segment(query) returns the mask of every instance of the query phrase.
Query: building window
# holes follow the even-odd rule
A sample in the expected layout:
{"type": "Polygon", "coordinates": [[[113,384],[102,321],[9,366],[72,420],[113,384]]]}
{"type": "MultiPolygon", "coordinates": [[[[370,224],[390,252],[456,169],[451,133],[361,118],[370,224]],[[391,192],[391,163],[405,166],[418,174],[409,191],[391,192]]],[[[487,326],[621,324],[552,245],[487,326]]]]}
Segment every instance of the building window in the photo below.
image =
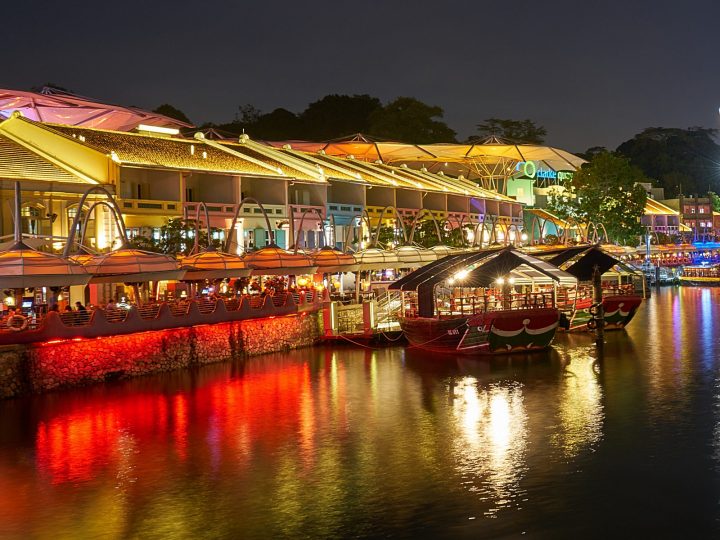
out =
{"type": "Polygon", "coordinates": [[[705,213],[705,211],[704,207],[699,207],[699,213],[701,214],[705,213]]]}
{"type": "Polygon", "coordinates": [[[35,206],[23,206],[21,210],[22,232],[31,235],[38,235],[43,234],[43,221],[44,214],[43,209],[35,206]]]}

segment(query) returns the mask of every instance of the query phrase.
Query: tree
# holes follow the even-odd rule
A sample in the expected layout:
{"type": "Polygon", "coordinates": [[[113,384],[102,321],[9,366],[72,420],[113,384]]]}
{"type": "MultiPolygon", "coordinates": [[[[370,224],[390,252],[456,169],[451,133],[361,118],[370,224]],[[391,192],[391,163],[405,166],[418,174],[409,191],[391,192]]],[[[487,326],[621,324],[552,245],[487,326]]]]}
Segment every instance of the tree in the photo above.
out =
{"type": "Polygon", "coordinates": [[[607,148],[603,146],[593,146],[581,153],[576,153],[577,156],[590,162],[597,154],[608,152],[607,148]]]}
{"type": "Polygon", "coordinates": [[[531,119],[517,120],[494,118],[488,118],[484,122],[477,125],[477,130],[481,137],[485,137],[494,136],[509,140],[513,142],[531,144],[543,144],[548,131],[544,127],[536,125],[531,119]]]}
{"type": "Polygon", "coordinates": [[[310,104],[299,116],[302,127],[303,137],[310,140],[323,141],[358,133],[366,133],[370,128],[370,117],[376,111],[383,107],[379,99],[366,94],[358,95],[344,95],[332,94],[310,104]]]}
{"type": "Polygon", "coordinates": [[[691,194],[702,193],[709,190],[720,191],[717,168],[720,157],[720,148],[714,140],[718,130],[698,127],[685,129],[653,127],[644,130],[618,147],[617,153],[628,158],[632,164],[640,168],[647,177],[656,179],[665,190],[667,196],[674,196],[680,193],[691,194]]]}
{"type": "Polygon", "coordinates": [[[165,103],[157,107],[153,112],[175,119],[188,124],[192,124],[188,117],[180,110],[173,106],[167,103],[165,103]]]}
{"type": "Polygon", "coordinates": [[[429,105],[411,97],[399,97],[383,107],[373,112],[370,117],[370,134],[379,138],[419,144],[442,142],[455,142],[456,133],[440,120],[443,116],[443,109],[438,106],[429,105]]]}
{"type": "MultiPolygon", "coordinates": [[[[160,229],[159,240],[149,236],[139,235],[131,239],[129,243],[131,247],[144,250],[172,255],[188,255],[194,246],[195,220],[187,220],[180,218],[169,218],[166,222],[160,229]]],[[[201,230],[199,236],[199,244],[202,249],[208,245],[206,230],[201,230]]],[[[213,239],[210,243],[211,247],[216,248],[220,248],[221,241],[213,239]]],[[[220,230],[219,229],[211,228],[212,233],[220,230]]]]}
{"type": "Polygon", "coordinates": [[[639,220],[644,214],[645,204],[647,196],[645,190],[637,184],[648,181],[639,168],[635,167],[625,158],[607,152],[596,155],[592,160],[575,173],[563,192],[554,191],[550,196],[549,209],[559,217],[566,220],[570,218],[587,227],[591,223],[604,225],[611,240],[624,244],[637,244],[638,237],[644,233],[644,229],[639,220]]]}

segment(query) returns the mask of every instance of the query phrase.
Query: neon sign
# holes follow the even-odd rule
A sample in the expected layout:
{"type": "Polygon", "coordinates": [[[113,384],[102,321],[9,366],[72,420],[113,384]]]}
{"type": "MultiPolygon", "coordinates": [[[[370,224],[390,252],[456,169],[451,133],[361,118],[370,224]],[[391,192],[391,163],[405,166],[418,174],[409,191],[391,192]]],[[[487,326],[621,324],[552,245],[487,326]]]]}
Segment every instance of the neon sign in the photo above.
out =
{"type": "Polygon", "coordinates": [[[516,164],[515,170],[521,173],[522,176],[533,179],[537,178],[538,179],[564,181],[568,181],[572,179],[574,173],[571,171],[553,171],[555,170],[540,167],[533,161],[521,161],[516,164]]]}

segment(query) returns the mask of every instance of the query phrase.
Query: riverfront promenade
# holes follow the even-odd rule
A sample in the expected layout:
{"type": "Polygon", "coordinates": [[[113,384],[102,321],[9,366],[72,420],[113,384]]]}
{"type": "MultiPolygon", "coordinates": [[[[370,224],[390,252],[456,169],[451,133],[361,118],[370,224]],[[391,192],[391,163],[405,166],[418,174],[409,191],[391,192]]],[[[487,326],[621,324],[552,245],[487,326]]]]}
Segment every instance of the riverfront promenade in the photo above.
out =
{"type": "Polygon", "coordinates": [[[559,334],[550,352],[479,360],[426,354],[409,348],[315,347],[39,396],[0,402],[0,538],[95,537],[244,537],[519,537],[538,538],[717,537],[720,517],[720,449],[717,381],[720,365],[720,289],[666,288],[655,290],[626,331],[608,332],[601,356],[588,334],[559,334]]]}

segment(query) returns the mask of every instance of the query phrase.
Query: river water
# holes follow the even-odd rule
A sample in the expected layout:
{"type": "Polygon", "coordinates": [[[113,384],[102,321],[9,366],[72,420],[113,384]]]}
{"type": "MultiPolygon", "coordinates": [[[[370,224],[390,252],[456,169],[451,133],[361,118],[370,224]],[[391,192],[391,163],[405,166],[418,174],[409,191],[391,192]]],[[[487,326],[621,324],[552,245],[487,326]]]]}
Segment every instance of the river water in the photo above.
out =
{"type": "Polygon", "coordinates": [[[386,348],[320,347],[254,358],[242,363],[207,366],[192,372],[173,373],[0,403],[0,538],[333,538],[356,537],[565,538],[654,537],[717,538],[720,534],[720,289],[661,289],[641,309],[627,331],[608,333],[602,353],[589,335],[560,335],[551,352],[487,360],[431,355],[402,347],[386,348]]]}

